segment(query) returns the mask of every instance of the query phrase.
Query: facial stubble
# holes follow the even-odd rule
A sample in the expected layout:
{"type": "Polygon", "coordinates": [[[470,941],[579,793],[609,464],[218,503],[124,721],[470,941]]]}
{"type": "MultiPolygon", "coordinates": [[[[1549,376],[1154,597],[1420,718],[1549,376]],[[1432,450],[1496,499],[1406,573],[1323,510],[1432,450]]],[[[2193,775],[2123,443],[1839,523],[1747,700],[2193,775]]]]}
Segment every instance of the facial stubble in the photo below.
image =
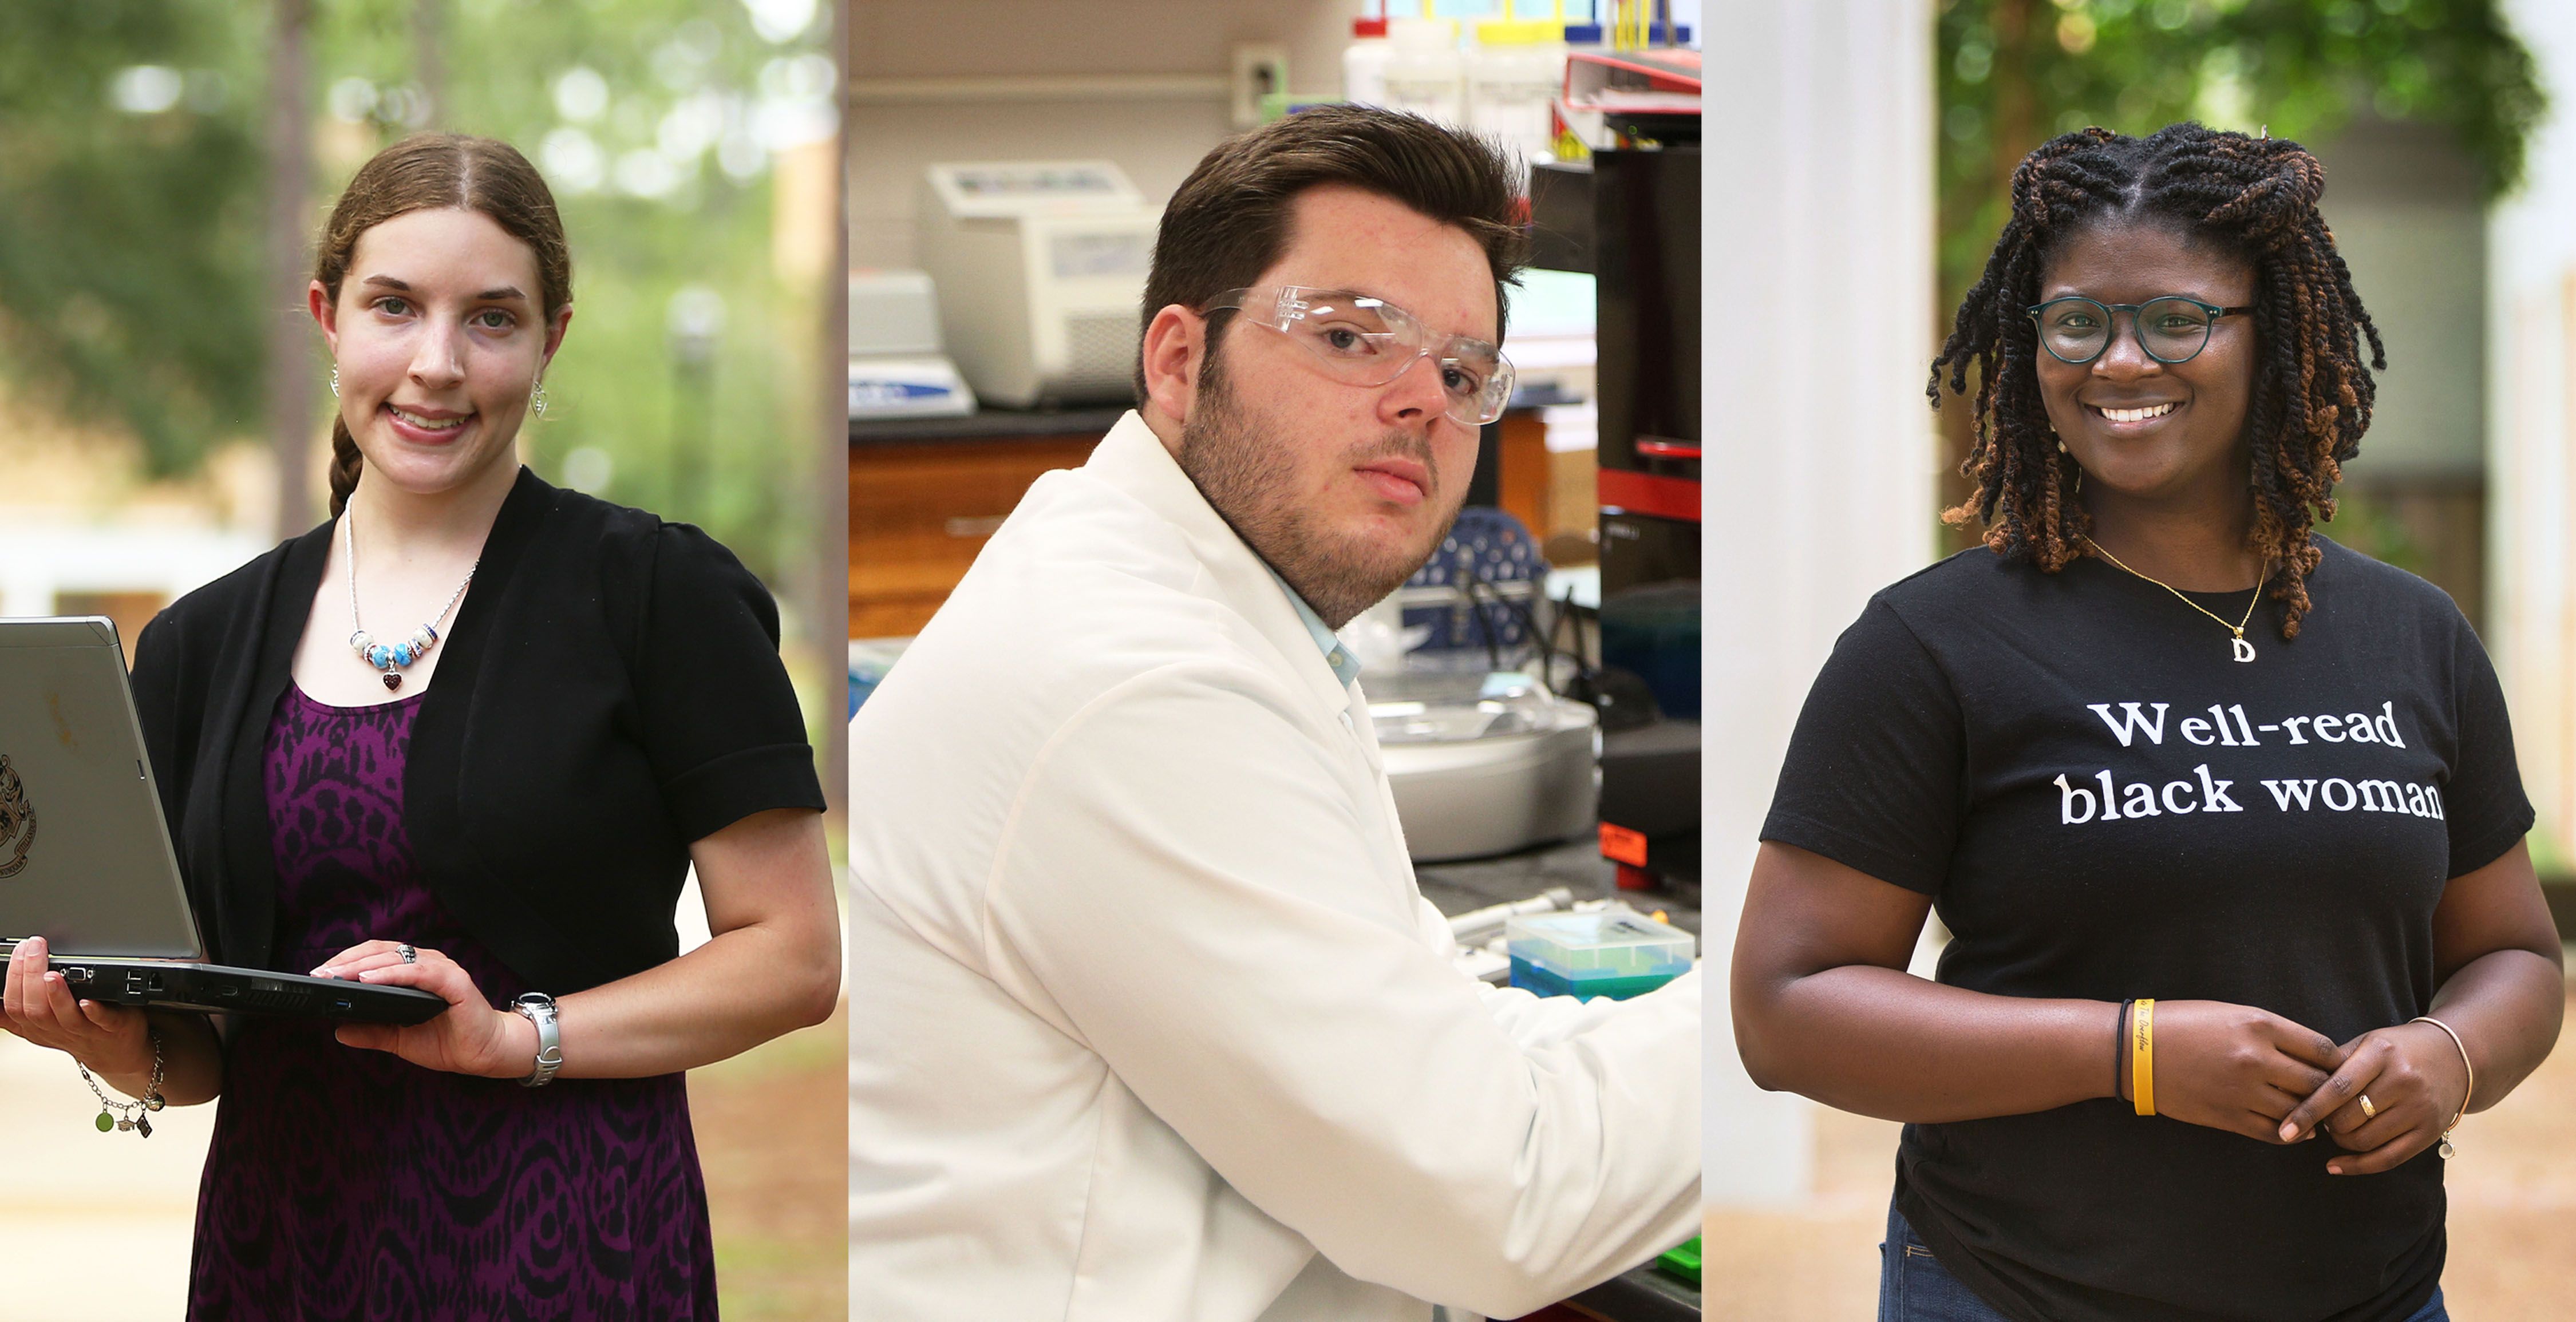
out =
{"type": "Polygon", "coordinates": [[[1425,504],[1442,511],[1430,536],[1418,545],[1394,544],[1362,534],[1338,535],[1297,500],[1295,452],[1304,443],[1246,412],[1233,394],[1217,353],[1204,363],[1190,416],[1182,425],[1178,462],[1208,502],[1262,559],[1280,574],[1330,628],[1337,629],[1400,587],[1426,560],[1454,521],[1463,498],[1444,502],[1427,436],[1394,430],[1339,455],[1339,472],[1392,456],[1413,459],[1426,474],[1425,504]]]}

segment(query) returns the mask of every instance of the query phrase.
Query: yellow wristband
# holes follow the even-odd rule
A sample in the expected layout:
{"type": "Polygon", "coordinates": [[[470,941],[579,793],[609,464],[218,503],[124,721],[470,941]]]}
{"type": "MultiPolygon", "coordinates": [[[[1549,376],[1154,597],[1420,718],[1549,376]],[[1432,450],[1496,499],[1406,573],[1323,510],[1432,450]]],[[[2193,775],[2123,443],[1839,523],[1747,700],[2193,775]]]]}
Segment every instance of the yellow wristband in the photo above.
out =
{"type": "Polygon", "coordinates": [[[2153,1009],[2155,1002],[2151,999],[2138,999],[2134,1005],[2130,1038],[2131,1050],[2131,1074],[2135,1112],[2141,1116],[2157,1115],[2153,1094],[2153,1009]]]}

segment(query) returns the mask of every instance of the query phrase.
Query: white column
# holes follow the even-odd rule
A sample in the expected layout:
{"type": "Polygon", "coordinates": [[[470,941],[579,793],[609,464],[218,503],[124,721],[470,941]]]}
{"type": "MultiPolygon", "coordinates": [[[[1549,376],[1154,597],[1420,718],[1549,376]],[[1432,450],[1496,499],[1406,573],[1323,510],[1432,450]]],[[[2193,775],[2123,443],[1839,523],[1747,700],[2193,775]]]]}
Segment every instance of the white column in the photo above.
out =
{"type": "Polygon", "coordinates": [[[2514,725],[2521,774],[2539,815],[2538,836],[2563,850],[2576,846],[2576,600],[2571,600],[2571,566],[2576,566],[2576,535],[2570,532],[2571,507],[2576,507],[2576,398],[2566,382],[2576,356],[2576,140],[2566,99],[2576,82],[2576,10],[2554,0],[2512,0],[2505,6],[2512,29],[2532,51],[2542,85],[2554,94],[2551,115],[2528,145],[2525,183],[2495,210],[2490,225],[2488,296],[2488,582],[2485,643],[2498,668],[2514,725]]]}
{"type": "Polygon", "coordinates": [[[1734,1047],[1725,975],[1748,873],[1792,725],[1817,669],[1873,592],[1925,564],[1935,548],[1935,430],[1922,390],[1935,345],[1933,11],[1932,0],[1716,0],[1707,7],[1703,217],[1704,411],[1704,709],[1705,938],[1712,974],[1706,1052],[1706,1197],[1710,1206],[1772,1204],[1806,1197],[1813,1165],[1810,1102],[1754,1088],[1734,1047]]]}

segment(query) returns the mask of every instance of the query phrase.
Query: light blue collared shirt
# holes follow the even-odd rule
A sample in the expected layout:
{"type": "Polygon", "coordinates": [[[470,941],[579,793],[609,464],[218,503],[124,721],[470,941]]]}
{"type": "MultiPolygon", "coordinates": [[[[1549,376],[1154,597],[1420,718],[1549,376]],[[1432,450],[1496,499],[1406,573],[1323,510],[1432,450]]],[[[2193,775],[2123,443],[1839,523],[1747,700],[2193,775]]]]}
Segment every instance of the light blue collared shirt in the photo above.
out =
{"type": "Polygon", "coordinates": [[[1361,674],[1361,665],[1307,602],[1281,575],[1264,561],[1265,567],[1291,602],[1310,636],[1322,652],[1333,672],[1345,688],[1355,682],[1361,674]]]}

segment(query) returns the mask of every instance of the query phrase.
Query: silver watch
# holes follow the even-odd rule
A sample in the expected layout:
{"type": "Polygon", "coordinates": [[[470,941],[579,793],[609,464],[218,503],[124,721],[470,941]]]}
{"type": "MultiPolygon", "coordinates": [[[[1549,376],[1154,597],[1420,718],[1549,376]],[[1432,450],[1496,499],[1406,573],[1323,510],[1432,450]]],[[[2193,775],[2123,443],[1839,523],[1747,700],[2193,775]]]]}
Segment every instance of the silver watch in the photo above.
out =
{"type": "Polygon", "coordinates": [[[563,1063],[563,1055],[560,1045],[556,1006],[552,997],[542,993],[530,992],[517,997],[511,1005],[513,1010],[530,1020],[537,1030],[539,1047],[531,1074],[519,1080],[521,1086],[531,1088],[540,1087],[550,1082],[563,1063]]]}

